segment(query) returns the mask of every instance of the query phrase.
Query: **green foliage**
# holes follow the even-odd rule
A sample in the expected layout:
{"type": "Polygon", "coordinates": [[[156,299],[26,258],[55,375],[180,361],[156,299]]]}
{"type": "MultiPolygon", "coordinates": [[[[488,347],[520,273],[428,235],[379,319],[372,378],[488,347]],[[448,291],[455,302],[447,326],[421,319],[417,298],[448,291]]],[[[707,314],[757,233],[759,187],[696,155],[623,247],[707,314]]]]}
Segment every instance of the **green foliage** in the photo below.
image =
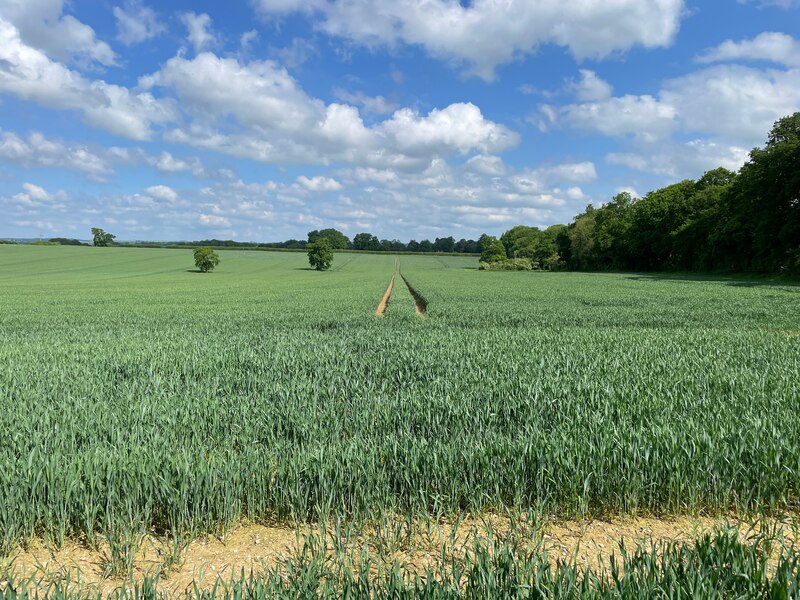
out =
{"type": "Polygon", "coordinates": [[[505,271],[524,271],[539,270],[537,265],[535,265],[529,258],[513,258],[509,259],[504,259],[488,262],[480,261],[480,270],[505,271]]]}
{"type": "Polygon", "coordinates": [[[194,250],[193,254],[196,267],[202,272],[205,273],[209,272],[219,265],[220,259],[217,253],[212,249],[208,247],[200,247],[194,250]]]}
{"type": "Polygon", "coordinates": [[[62,245],[82,246],[86,244],[77,239],[72,238],[68,238],[56,237],[57,238],[52,238],[47,241],[57,244],[62,245]]]}
{"type": "Polygon", "coordinates": [[[116,236],[104,231],[103,229],[97,228],[92,228],[91,231],[93,238],[93,245],[97,247],[106,247],[112,245],[114,240],[116,236]]]}
{"type": "Polygon", "coordinates": [[[481,252],[480,263],[489,263],[504,260],[508,257],[503,243],[492,236],[485,235],[481,237],[481,252]]]}
{"type": "Polygon", "coordinates": [[[309,263],[316,271],[328,270],[331,266],[334,259],[334,255],[333,248],[326,238],[322,238],[315,242],[309,243],[306,247],[308,251],[307,254],[309,263]]]}
{"type": "Polygon", "coordinates": [[[352,248],[355,250],[361,250],[376,251],[381,249],[380,240],[375,236],[369,233],[358,233],[353,237],[352,248]]]}
{"type": "Polygon", "coordinates": [[[350,240],[341,232],[332,228],[319,230],[314,230],[308,233],[308,242],[307,247],[323,240],[327,241],[332,249],[346,249],[350,247],[350,240]]]}

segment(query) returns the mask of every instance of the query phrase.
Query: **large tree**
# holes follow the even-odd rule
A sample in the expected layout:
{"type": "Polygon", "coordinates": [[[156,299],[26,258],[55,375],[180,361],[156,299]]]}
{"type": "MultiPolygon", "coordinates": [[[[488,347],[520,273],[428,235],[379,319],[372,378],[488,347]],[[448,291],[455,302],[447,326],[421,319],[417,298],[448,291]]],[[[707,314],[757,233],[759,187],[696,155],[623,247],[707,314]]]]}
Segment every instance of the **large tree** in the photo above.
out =
{"type": "Polygon", "coordinates": [[[334,259],[334,253],[331,245],[327,238],[322,238],[315,242],[307,244],[306,248],[308,252],[308,259],[311,266],[316,270],[320,271],[329,269],[334,259]]]}
{"type": "Polygon", "coordinates": [[[107,232],[100,228],[92,228],[91,232],[93,236],[93,245],[99,247],[106,247],[111,245],[116,236],[107,232]]]}

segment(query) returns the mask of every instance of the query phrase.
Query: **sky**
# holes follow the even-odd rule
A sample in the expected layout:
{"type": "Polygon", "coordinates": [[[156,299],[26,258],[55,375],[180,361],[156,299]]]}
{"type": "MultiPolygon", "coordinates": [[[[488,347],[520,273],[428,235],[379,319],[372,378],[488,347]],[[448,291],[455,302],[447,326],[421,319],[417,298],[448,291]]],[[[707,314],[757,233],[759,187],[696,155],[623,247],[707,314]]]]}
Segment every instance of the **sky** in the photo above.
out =
{"type": "Polygon", "coordinates": [[[307,231],[334,226],[350,237],[365,231],[387,239],[477,238],[482,233],[497,235],[518,224],[541,227],[569,222],[589,204],[601,205],[623,190],[636,196],[720,166],[738,170],[752,148],[763,144],[774,120],[800,110],[800,0],[227,0],[0,0],[0,237],[89,237],[91,227],[101,227],[123,240],[191,240],[217,238],[264,242],[306,237],[307,231]]]}

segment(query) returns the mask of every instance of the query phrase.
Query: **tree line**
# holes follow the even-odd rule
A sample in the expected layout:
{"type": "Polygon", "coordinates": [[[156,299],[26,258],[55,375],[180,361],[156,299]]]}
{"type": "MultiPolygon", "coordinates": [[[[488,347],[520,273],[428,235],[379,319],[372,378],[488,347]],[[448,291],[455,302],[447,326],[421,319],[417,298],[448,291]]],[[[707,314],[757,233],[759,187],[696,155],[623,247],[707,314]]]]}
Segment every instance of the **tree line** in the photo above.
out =
{"type": "Polygon", "coordinates": [[[553,270],[723,271],[800,274],[800,116],[800,112],[777,121],[768,136],[765,147],[751,150],[747,163],[736,173],[723,168],[708,171],[698,180],[685,180],[651,192],[638,200],[624,191],[600,207],[589,206],[568,225],[554,225],[543,230],[519,225],[507,231],[498,240],[487,235],[481,238],[482,262],[501,264],[511,259],[527,259],[535,269],[553,270]]]}

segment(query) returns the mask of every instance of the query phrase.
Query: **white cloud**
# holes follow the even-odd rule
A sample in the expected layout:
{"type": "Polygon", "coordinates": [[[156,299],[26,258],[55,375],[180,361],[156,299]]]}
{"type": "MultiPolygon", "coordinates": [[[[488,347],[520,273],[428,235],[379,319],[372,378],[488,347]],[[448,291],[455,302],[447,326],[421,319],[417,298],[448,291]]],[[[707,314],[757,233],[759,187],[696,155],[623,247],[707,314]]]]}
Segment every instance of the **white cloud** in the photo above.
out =
{"type": "Polygon", "coordinates": [[[94,30],[71,15],[63,15],[64,0],[3,0],[1,19],[12,23],[19,33],[22,42],[45,52],[56,59],[65,61],[70,60],[80,63],[87,62],[96,62],[106,66],[114,65],[117,60],[112,49],[104,42],[97,40],[94,30]]]}
{"type": "Polygon", "coordinates": [[[347,103],[359,106],[367,113],[376,114],[391,114],[400,107],[395,103],[388,100],[383,96],[369,96],[361,92],[349,92],[341,88],[335,88],[332,93],[337,99],[347,103]]]}
{"type": "Polygon", "coordinates": [[[800,8],[800,0],[738,0],[741,5],[749,1],[758,3],[761,8],[773,6],[785,9],[787,10],[795,8],[800,8]]]}
{"type": "Polygon", "coordinates": [[[194,49],[198,53],[207,48],[217,44],[217,40],[215,35],[211,30],[211,25],[212,21],[209,15],[205,13],[200,14],[190,11],[180,14],[181,20],[186,27],[188,32],[187,37],[194,49]]]}
{"type": "Polygon", "coordinates": [[[67,144],[59,140],[52,140],[37,132],[32,132],[24,139],[14,133],[0,130],[0,159],[16,163],[28,167],[54,167],[65,168],[80,171],[95,179],[102,180],[113,171],[110,160],[82,145],[74,144],[67,144]]]}
{"type": "Polygon", "coordinates": [[[559,184],[568,183],[587,183],[596,180],[597,176],[595,165],[591,162],[584,162],[580,163],[568,163],[529,170],[525,170],[509,179],[516,191],[521,193],[538,195],[545,194],[555,186],[560,191],[559,184]]]}
{"type": "Polygon", "coordinates": [[[620,136],[631,135],[643,140],[652,141],[669,136],[677,124],[677,112],[674,106],[647,95],[640,96],[626,95],[600,101],[566,105],[562,107],[555,107],[547,105],[540,107],[544,117],[550,122],[563,122],[574,128],[592,131],[611,136],[620,136]]]}
{"type": "Polygon", "coordinates": [[[50,195],[41,187],[37,185],[29,183],[24,183],[23,186],[24,194],[32,200],[41,201],[49,199],[50,195]]]}
{"type": "Polygon", "coordinates": [[[736,172],[747,160],[749,151],[745,148],[714,140],[695,139],[684,143],[667,142],[659,144],[655,147],[640,148],[632,152],[619,152],[609,153],[606,157],[606,162],[627,167],[634,170],[655,174],[671,180],[690,178],[696,179],[701,173],[721,166],[736,172]]]}
{"type": "Polygon", "coordinates": [[[163,151],[157,156],[150,156],[146,155],[144,159],[146,163],[154,167],[161,173],[170,174],[189,171],[196,177],[207,177],[208,173],[200,160],[195,157],[185,160],[177,158],[167,151],[163,151]]]}
{"type": "Polygon", "coordinates": [[[776,120],[800,109],[800,70],[762,70],[736,65],[719,65],[665,82],[660,96],[663,102],[674,107],[684,131],[709,133],[726,136],[749,148],[762,142],[776,120]]]}
{"type": "Polygon", "coordinates": [[[117,39],[126,46],[138,44],[163,34],[166,30],[165,25],[160,21],[158,16],[153,9],[144,5],[141,0],[126,0],[123,7],[117,6],[112,10],[117,23],[117,39]]]}
{"type": "Polygon", "coordinates": [[[168,202],[174,202],[178,200],[179,196],[172,188],[164,185],[156,185],[146,188],[145,193],[154,198],[168,202]]]}
{"type": "Polygon", "coordinates": [[[231,222],[227,219],[218,215],[200,214],[199,218],[199,222],[204,225],[219,226],[230,226],[231,222]]]}
{"type": "Polygon", "coordinates": [[[342,185],[334,179],[322,176],[317,176],[310,178],[303,176],[299,176],[296,181],[301,186],[308,190],[316,192],[324,192],[337,191],[342,189],[342,185]]]}
{"type": "Polygon", "coordinates": [[[700,133],[724,136],[736,145],[751,147],[761,142],[775,120],[796,111],[800,106],[800,70],[759,69],[737,65],[718,65],[694,72],[685,76],[665,81],[657,97],[646,95],[613,97],[603,101],[572,104],[559,107],[544,105],[540,107],[540,123],[547,127],[565,124],[571,127],[613,136],[633,136],[638,142],[652,142],[668,139],[676,131],[694,134],[700,133]]]}
{"type": "Polygon", "coordinates": [[[69,196],[63,191],[51,194],[41,186],[27,182],[22,184],[23,191],[10,197],[0,197],[1,200],[15,204],[22,208],[25,215],[32,216],[38,214],[37,211],[41,210],[48,214],[53,210],[63,209],[64,205],[60,203],[69,199],[69,196]]]}
{"type": "Polygon", "coordinates": [[[295,12],[308,12],[320,7],[324,4],[324,0],[251,0],[252,4],[265,15],[283,15],[295,12]]]}
{"type": "Polygon", "coordinates": [[[477,155],[468,160],[466,164],[469,169],[481,174],[493,176],[500,176],[504,174],[506,170],[502,160],[500,157],[491,155],[485,155],[477,155]]]}
{"type": "Polygon", "coordinates": [[[463,153],[476,149],[486,152],[501,151],[518,144],[518,136],[501,125],[485,120],[479,108],[471,103],[455,103],[441,110],[435,109],[426,116],[421,116],[410,109],[402,109],[393,114],[391,119],[381,124],[379,129],[393,136],[402,152],[412,155],[419,153],[445,153],[453,150],[463,153]]]}
{"type": "Polygon", "coordinates": [[[586,102],[608,100],[612,95],[613,89],[611,85],[597,76],[595,72],[587,69],[581,69],[580,72],[581,77],[579,81],[574,83],[573,87],[579,99],[586,102]]]}
{"type": "Polygon", "coordinates": [[[761,60],[773,62],[790,67],[800,67],[800,41],[786,34],[775,32],[764,32],[752,39],[739,41],[728,40],[698,56],[695,61],[702,63],[723,62],[734,62],[743,60],[752,61],[761,60]]]}
{"type": "Polygon", "coordinates": [[[371,127],[365,126],[357,108],[346,104],[326,103],[308,96],[289,72],[270,61],[255,61],[244,64],[232,58],[221,58],[207,51],[190,60],[180,56],[170,59],[159,72],[140,79],[141,88],[150,89],[156,86],[174,91],[187,114],[193,119],[189,126],[171,130],[166,137],[169,141],[185,143],[234,155],[267,162],[318,164],[335,160],[378,167],[423,164],[434,156],[475,151],[497,152],[517,144],[518,136],[503,126],[485,119],[479,108],[471,104],[456,103],[423,115],[409,109],[398,110],[390,118],[371,127]],[[231,126],[230,121],[222,128],[226,117],[233,117],[238,127],[231,126]]]}
{"type": "Polygon", "coordinates": [[[241,48],[245,51],[249,50],[250,46],[254,42],[258,39],[259,35],[257,30],[251,30],[244,33],[240,36],[240,44],[241,48]]]}
{"type": "Polygon", "coordinates": [[[294,11],[303,11],[317,16],[316,26],[327,33],[369,46],[384,44],[391,46],[400,43],[423,46],[430,55],[446,61],[466,64],[470,73],[492,80],[496,67],[532,52],[540,45],[553,44],[567,48],[577,58],[600,58],[639,45],[650,48],[670,45],[677,31],[683,11],[683,0],[546,0],[535,2],[528,0],[475,0],[467,6],[451,0],[414,0],[407,2],[392,0],[350,0],[346,2],[302,2],[298,0],[253,0],[262,13],[268,15],[284,15],[294,11]]]}
{"type": "Polygon", "coordinates": [[[293,38],[289,46],[280,49],[276,51],[277,57],[282,65],[284,65],[288,68],[293,69],[298,67],[319,53],[316,47],[312,42],[302,38],[293,38]]]}
{"type": "Polygon", "coordinates": [[[88,124],[128,138],[143,140],[151,137],[151,124],[167,122],[175,116],[170,101],[156,99],[150,93],[132,93],[128,89],[99,80],[90,81],[59,63],[52,61],[40,51],[25,44],[12,24],[0,18],[0,92],[11,93],[24,100],[32,100],[48,107],[75,110],[81,113],[88,124]]]}

